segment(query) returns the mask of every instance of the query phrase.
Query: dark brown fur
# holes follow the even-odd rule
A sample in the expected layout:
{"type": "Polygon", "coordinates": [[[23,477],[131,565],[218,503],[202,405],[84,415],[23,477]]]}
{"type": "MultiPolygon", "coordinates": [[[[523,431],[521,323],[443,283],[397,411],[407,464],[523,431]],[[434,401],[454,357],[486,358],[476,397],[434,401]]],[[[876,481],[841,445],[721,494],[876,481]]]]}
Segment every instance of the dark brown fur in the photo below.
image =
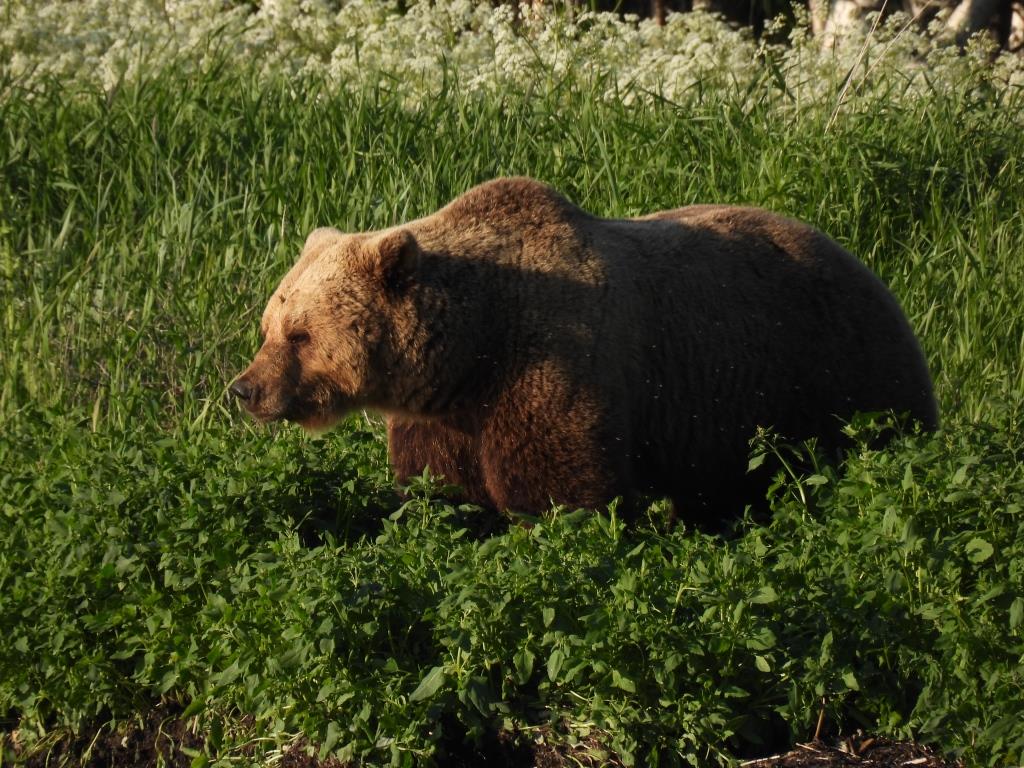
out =
{"type": "Polygon", "coordinates": [[[896,411],[934,429],[938,419],[927,366],[913,332],[893,296],[863,265],[829,238],[806,225],[753,208],[693,206],[629,221],[590,216],[541,183],[522,178],[494,180],[471,190],[436,214],[381,233],[351,236],[323,229],[311,236],[302,258],[273,296],[264,316],[266,344],[241,380],[254,390],[246,405],[260,418],[290,418],[311,427],[326,426],[356,406],[388,414],[389,450],[399,482],[428,467],[464,488],[469,499],[491,508],[538,512],[553,502],[594,508],[615,497],[651,493],[670,497],[684,517],[709,520],[733,515],[760,493],[745,473],[749,439],[760,424],[793,439],[817,437],[826,451],[841,445],[841,423],[859,411],[896,411]]]}

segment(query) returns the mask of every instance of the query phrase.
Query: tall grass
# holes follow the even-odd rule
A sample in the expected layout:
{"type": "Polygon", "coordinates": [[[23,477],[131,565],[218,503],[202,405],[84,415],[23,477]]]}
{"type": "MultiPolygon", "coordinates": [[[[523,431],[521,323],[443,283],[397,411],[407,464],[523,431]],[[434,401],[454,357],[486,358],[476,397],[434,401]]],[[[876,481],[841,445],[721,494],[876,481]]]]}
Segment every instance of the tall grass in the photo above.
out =
{"type": "Polygon", "coordinates": [[[545,179],[597,214],[623,216],[701,201],[759,204],[816,224],[848,246],[890,283],[924,340],[946,417],[984,418],[993,395],[1017,397],[1024,389],[1021,365],[1024,265],[1018,257],[1024,218],[1019,94],[937,90],[930,99],[887,109],[884,94],[849,105],[828,133],[829,101],[796,107],[762,80],[746,92],[695,92],[689,102],[624,105],[569,82],[550,90],[485,99],[462,96],[453,88],[412,113],[388,93],[331,91],[310,85],[261,85],[232,68],[197,75],[164,77],[113,93],[69,93],[55,85],[32,94],[10,86],[0,105],[2,124],[4,325],[12,350],[4,356],[0,405],[5,413],[25,402],[82,406],[117,428],[143,417],[176,424],[220,409],[226,381],[255,346],[255,314],[311,227],[328,223],[351,231],[380,227],[430,212],[474,184],[499,174],[526,173],[545,179]]]}
{"type": "Polygon", "coordinates": [[[0,622],[13,650],[0,665],[0,708],[31,728],[119,717],[163,694],[219,716],[237,706],[273,734],[302,730],[327,749],[373,761],[411,762],[445,748],[437,723],[451,717],[470,736],[503,724],[592,730],[627,760],[664,762],[722,760],[786,729],[805,734],[824,697],[837,728],[859,725],[928,738],[984,764],[1024,759],[1024,733],[1011,710],[1021,702],[1024,595],[1020,429],[1024,391],[1024,95],[985,82],[941,83],[921,99],[892,99],[898,74],[866,84],[836,111],[833,95],[796,102],[768,70],[731,89],[693,89],[684,100],[609,101],[605,86],[568,79],[494,96],[465,95],[454,81],[416,109],[385,89],[342,91],[315,81],[274,81],[227,63],[204,71],[167,69],[107,93],[54,82],[0,87],[0,419],[1,504],[0,622]],[[613,518],[560,517],[478,543],[462,533],[472,514],[420,499],[381,524],[380,510],[395,511],[377,428],[354,419],[335,437],[313,442],[287,429],[271,435],[246,423],[227,400],[226,385],[255,351],[262,304],[314,226],[368,230],[429,213],[477,182],[506,173],[540,177],[598,215],[627,216],[698,202],[758,204],[816,224],[858,254],[891,285],[922,339],[937,386],[945,432],[853,458],[843,476],[824,472],[808,488],[810,507],[783,485],[774,522],[727,543],[686,532],[624,531],[613,518]],[[312,526],[330,545],[303,550],[296,532],[312,526]]]}

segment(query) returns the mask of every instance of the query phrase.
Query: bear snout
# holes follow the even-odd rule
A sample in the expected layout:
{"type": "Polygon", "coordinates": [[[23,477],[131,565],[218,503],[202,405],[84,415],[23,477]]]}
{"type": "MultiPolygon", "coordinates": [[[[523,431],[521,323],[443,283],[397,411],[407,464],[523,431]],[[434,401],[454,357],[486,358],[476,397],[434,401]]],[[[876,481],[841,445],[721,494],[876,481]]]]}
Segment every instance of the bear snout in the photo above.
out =
{"type": "Polygon", "coordinates": [[[238,379],[229,386],[229,391],[243,401],[247,403],[253,398],[254,390],[253,386],[248,382],[243,379],[238,379]]]}
{"type": "Polygon", "coordinates": [[[238,398],[245,411],[259,422],[264,423],[290,418],[297,405],[295,393],[282,386],[282,382],[274,379],[266,380],[266,370],[254,370],[251,366],[229,385],[228,391],[238,398]]]}
{"type": "Polygon", "coordinates": [[[274,414],[263,413],[267,406],[265,393],[258,383],[254,382],[249,371],[246,371],[233,381],[227,390],[239,399],[241,405],[248,413],[259,421],[273,420],[274,414]]]}

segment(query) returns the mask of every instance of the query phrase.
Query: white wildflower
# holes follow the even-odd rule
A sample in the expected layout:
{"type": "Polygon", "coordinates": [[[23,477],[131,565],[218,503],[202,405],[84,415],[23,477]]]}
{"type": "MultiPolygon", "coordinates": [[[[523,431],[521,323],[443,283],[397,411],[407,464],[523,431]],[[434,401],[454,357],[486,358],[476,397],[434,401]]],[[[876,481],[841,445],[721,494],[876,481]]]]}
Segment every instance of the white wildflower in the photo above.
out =
{"type": "Polygon", "coordinates": [[[807,99],[834,98],[850,74],[841,98],[847,105],[876,80],[897,78],[899,87],[887,89],[895,98],[916,98],[939,77],[948,82],[971,83],[981,81],[1019,88],[1024,80],[1024,65],[1019,57],[998,56],[977,42],[963,56],[941,36],[920,32],[907,16],[895,14],[869,31],[858,25],[827,51],[806,32],[806,18],[791,34],[788,46],[755,43],[748,31],[734,29],[714,15],[698,12],[669,14],[666,26],[628,16],[586,11],[571,13],[550,4],[493,7],[475,0],[413,0],[403,11],[398,0],[262,0],[257,4],[200,0],[6,0],[0,26],[0,56],[14,76],[31,82],[50,77],[114,88],[119,82],[143,77],[164,65],[201,68],[223,56],[254,65],[266,77],[314,75],[344,88],[387,87],[397,91],[411,104],[430,98],[447,82],[469,93],[491,93],[528,86],[550,86],[567,80],[601,85],[610,97],[628,101],[656,96],[680,100],[695,87],[744,89],[769,73],[794,110],[807,99]]]}

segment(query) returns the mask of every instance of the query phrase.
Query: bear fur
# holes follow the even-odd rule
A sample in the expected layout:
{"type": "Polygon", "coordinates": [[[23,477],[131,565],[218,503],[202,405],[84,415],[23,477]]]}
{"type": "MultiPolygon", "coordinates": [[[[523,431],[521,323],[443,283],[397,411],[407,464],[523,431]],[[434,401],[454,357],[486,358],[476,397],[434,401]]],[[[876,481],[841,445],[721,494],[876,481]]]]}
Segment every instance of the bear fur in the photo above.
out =
{"type": "Polygon", "coordinates": [[[322,228],[310,234],[300,259],[277,287],[262,317],[263,347],[232,388],[258,420],[287,419],[313,429],[328,427],[353,409],[371,409],[387,415],[390,458],[399,482],[428,468],[464,489],[466,499],[489,508],[537,513],[554,503],[597,508],[617,496],[667,495],[683,518],[707,523],[742,512],[742,504],[764,497],[765,479],[747,476],[749,441],[761,425],[795,441],[815,436],[826,453],[841,448],[843,423],[858,412],[895,411],[933,429],[939,421],[926,361],[904,313],[882,282],[842,247],[812,227],[755,208],[697,205],[626,220],[598,218],[580,209],[544,184],[522,177],[482,183],[430,216],[383,231],[356,235],[322,228]]]}

